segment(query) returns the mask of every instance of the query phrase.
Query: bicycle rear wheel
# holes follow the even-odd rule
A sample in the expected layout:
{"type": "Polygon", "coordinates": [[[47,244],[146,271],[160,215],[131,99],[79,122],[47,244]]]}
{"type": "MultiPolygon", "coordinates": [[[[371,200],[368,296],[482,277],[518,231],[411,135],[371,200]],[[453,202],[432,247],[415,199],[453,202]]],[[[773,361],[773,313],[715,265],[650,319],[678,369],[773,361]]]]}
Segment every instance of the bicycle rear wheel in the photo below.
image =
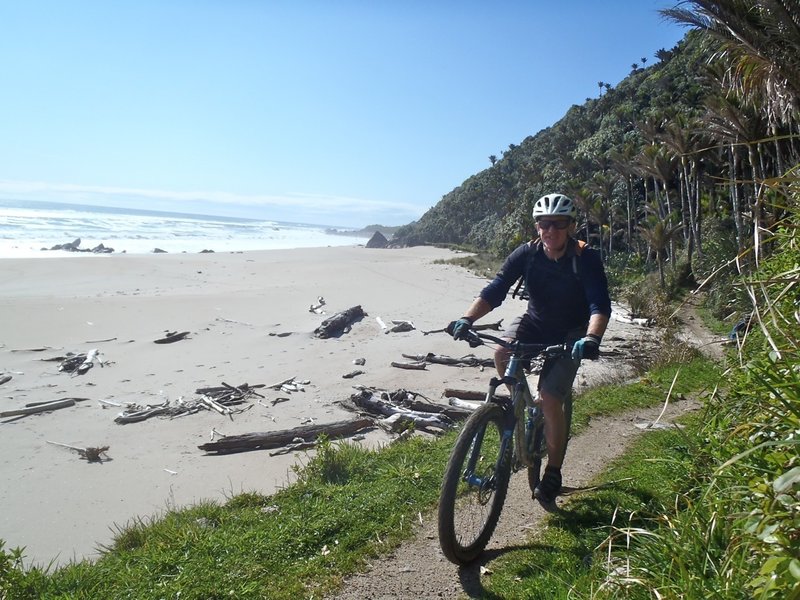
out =
{"type": "Polygon", "coordinates": [[[512,444],[501,445],[504,419],[504,410],[497,405],[489,403],[479,407],[467,421],[454,446],[446,468],[439,499],[438,516],[438,526],[440,546],[446,558],[455,564],[466,564],[478,557],[487,544],[497,524],[506,496],[511,469],[512,444]]]}
{"type": "MultiPolygon", "coordinates": [[[[533,432],[532,453],[533,460],[531,465],[528,469],[528,480],[531,491],[533,493],[541,480],[542,466],[542,462],[547,453],[544,431],[544,421],[539,421],[538,425],[533,432]]],[[[564,454],[566,454],[566,448],[570,437],[572,414],[572,392],[568,396],[564,401],[563,407],[565,415],[567,438],[565,441],[564,454]]]]}

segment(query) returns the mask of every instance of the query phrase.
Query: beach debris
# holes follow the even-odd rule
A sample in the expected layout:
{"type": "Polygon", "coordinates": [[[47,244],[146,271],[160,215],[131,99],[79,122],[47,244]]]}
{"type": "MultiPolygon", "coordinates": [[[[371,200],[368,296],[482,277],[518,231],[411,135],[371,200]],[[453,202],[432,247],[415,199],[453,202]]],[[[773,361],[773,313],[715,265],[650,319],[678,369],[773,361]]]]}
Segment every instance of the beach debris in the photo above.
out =
{"type": "Polygon", "coordinates": [[[290,398],[286,397],[277,397],[270,402],[272,402],[272,406],[274,406],[279,403],[285,402],[290,400],[290,398]]]}
{"type": "Polygon", "coordinates": [[[390,363],[392,367],[400,368],[410,370],[426,370],[427,364],[425,361],[417,361],[409,363],[405,362],[396,362],[394,361],[390,363]]]}
{"type": "Polygon", "coordinates": [[[49,350],[54,350],[55,348],[48,346],[44,346],[40,347],[21,349],[11,349],[10,352],[41,352],[49,350]]]}
{"type": "Polygon", "coordinates": [[[394,326],[387,329],[384,333],[388,334],[389,333],[405,332],[410,331],[416,329],[413,323],[409,321],[403,320],[391,320],[394,326]]]}
{"type": "Polygon", "coordinates": [[[311,384],[310,380],[298,380],[294,376],[271,385],[265,386],[266,388],[290,394],[296,392],[305,392],[305,386],[311,384]]]}
{"type": "Polygon", "coordinates": [[[252,385],[245,383],[239,386],[231,386],[223,381],[221,386],[196,389],[199,398],[187,400],[180,396],[174,404],[168,399],[161,403],[144,405],[132,404],[117,416],[114,421],[119,424],[126,424],[143,421],[155,416],[161,416],[173,418],[196,413],[202,410],[212,410],[233,419],[233,415],[243,412],[252,408],[252,404],[242,407],[237,407],[254,397],[265,398],[254,389],[266,387],[262,384],[252,385]]]}
{"type": "Polygon", "coordinates": [[[311,304],[309,308],[309,312],[317,314],[325,314],[322,308],[326,303],[323,297],[319,296],[317,299],[317,304],[311,304]]]}
{"type": "Polygon", "coordinates": [[[277,333],[271,332],[267,335],[275,337],[286,337],[290,336],[293,332],[283,332],[277,333]]]}
{"type": "Polygon", "coordinates": [[[100,343],[115,341],[119,338],[115,337],[110,338],[97,340],[90,340],[83,343],[89,344],[100,343]]]}
{"type": "Polygon", "coordinates": [[[324,321],[314,330],[314,334],[318,337],[323,339],[337,336],[343,333],[348,333],[354,323],[362,319],[366,314],[360,305],[357,305],[333,315],[324,321]]]}
{"type": "Polygon", "coordinates": [[[366,359],[364,358],[357,358],[353,360],[353,364],[358,366],[362,366],[365,365],[366,361],[366,359]]]}
{"type": "Polygon", "coordinates": [[[430,364],[438,364],[454,366],[485,367],[490,366],[494,366],[494,362],[493,358],[480,358],[470,354],[457,358],[450,357],[446,355],[440,355],[429,353],[424,355],[420,354],[413,355],[407,354],[402,354],[403,357],[417,362],[424,362],[430,364]]]}
{"type": "Polygon", "coordinates": [[[87,398],[66,397],[50,401],[37,402],[26,404],[25,408],[5,411],[0,412],[0,418],[19,416],[25,416],[33,414],[55,410],[72,406],[74,406],[76,402],[90,400],[87,398]]]}
{"type": "MultiPolygon", "coordinates": [[[[488,330],[495,330],[499,331],[502,330],[502,325],[503,318],[495,323],[481,324],[476,324],[472,326],[472,329],[477,331],[488,330]]],[[[427,331],[422,331],[423,335],[427,335],[435,333],[441,333],[446,332],[446,328],[427,331]]]]}
{"type": "Polygon", "coordinates": [[[108,457],[107,452],[110,448],[109,446],[89,447],[84,448],[47,440],[47,443],[58,446],[77,451],[81,459],[85,459],[89,462],[97,462],[101,463],[105,461],[112,460],[108,457]]]}
{"type": "Polygon", "coordinates": [[[167,331],[165,337],[158,339],[154,340],[154,343],[159,344],[166,344],[173,343],[180,340],[184,339],[191,333],[188,331],[184,331],[179,333],[176,331],[171,332],[167,331]]]}
{"type": "Polygon", "coordinates": [[[355,370],[343,375],[342,378],[349,379],[353,378],[357,376],[366,373],[362,370],[355,370]]]}
{"type": "Polygon", "coordinates": [[[387,329],[388,326],[386,324],[379,315],[376,317],[376,321],[382,329],[387,329]]]}
{"type": "Polygon", "coordinates": [[[346,401],[341,403],[344,408],[379,418],[378,425],[392,432],[398,432],[411,427],[432,433],[439,433],[453,427],[456,420],[466,419],[471,411],[447,405],[442,405],[431,402],[421,394],[403,389],[399,389],[392,392],[375,388],[362,387],[346,401]]]}
{"type": "Polygon", "coordinates": [[[228,323],[244,325],[249,326],[253,326],[253,324],[251,323],[236,320],[222,317],[216,317],[216,319],[215,320],[228,323]]]}
{"type": "Polygon", "coordinates": [[[295,444],[306,444],[315,443],[319,436],[323,435],[328,439],[337,439],[350,436],[375,426],[371,418],[359,418],[354,420],[342,421],[326,424],[318,424],[304,425],[293,429],[268,432],[260,432],[228,436],[222,439],[200,445],[199,449],[211,454],[225,454],[256,450],[269,450],[295,444]]]}
{"type": "MultiPolygon", "coordinates": [[[[76,354],[68,352],[66,357],[60,358],[62,361],[58,369],[60,371],[65,371],[73,376],[82,375],[94,366],[95,359],[102,368],[107,362],[102,359],[100,351],[96,349],[92,349],[87,353],[82,353],[76,354]]],[[[48,359],[51,360],[59,360],[57,359],[48,359]]]]}
{"type": "Polygon", "coordinates": [[[152,250],[152,253],[167,253],[167,251],[162,249],[158,247],[157,247],[152,250]]]}
{"type": "Polygon", "coordinates": [[[3,373],[0,377],[0,385],[12,380],[12,375],[5,373],[3,373]]]}

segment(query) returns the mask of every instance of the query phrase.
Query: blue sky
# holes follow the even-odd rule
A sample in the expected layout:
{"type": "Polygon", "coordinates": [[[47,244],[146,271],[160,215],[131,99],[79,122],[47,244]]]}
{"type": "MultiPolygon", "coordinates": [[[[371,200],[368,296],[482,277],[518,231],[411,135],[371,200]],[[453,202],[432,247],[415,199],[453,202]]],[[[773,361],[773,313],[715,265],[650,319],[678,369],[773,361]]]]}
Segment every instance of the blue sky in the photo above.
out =
{"type": "Polygon", "coordinates": [[[686,30],[662,19],[656,10],[675,5],[674,1],[628,0],[507,1],[257,0],[27,0],[0,5],[0,198],[75,202],[346,226],[405,224],[414,220],[465,179],[489,166],[488,158],[559,120],[570,106],[599,95],[598,81],[618,84],[644,56],[653,65],[657,49],[673,47],[686,30]]]}

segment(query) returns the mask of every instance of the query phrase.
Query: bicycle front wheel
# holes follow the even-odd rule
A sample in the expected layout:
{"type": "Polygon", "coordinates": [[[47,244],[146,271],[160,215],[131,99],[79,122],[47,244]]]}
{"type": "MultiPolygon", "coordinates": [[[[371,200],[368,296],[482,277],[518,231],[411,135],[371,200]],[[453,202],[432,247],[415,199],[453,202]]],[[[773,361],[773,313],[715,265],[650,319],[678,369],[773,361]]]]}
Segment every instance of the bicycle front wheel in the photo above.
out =
{"type": "Polygon", "coordinates": [[[438,526],[440,546],[446,558],[455,564],[466,564],[478,557],[487,544],[497,524],[506,496],[511,469],[512,444],[502,444],[504,412],[500,406],[491,403],[480,406],[468,419],[453,448],[446,468],[439,499],[438,516],[438,526]]]}

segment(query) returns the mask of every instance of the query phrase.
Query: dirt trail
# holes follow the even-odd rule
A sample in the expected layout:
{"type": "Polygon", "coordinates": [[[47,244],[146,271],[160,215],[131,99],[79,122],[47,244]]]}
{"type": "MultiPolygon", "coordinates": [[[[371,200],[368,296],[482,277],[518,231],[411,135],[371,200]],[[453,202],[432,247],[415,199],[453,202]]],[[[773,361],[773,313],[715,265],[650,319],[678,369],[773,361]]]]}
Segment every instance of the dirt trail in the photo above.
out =
{"type": "MultiPolygon", "coordinates": [[[[407,598],[434,599],[480,598],[486,595],[481,578],[481,568],[499,556],[524,544],[534,530],[541,525],[545,511],[532,499],[525,472],[521,471],[512,477],[506,502],[497,528],[482,558],[467,567],[458,568],[446,560],[439,549],[435,518],[435,513],[427,516],[414,538],[404,543],[390,554],[372,562],[368,571],[347,579],[341,591],[329,597],[342,600],[374,600],[407,598]]],[[[658,418],[663,409],[659,406],[612,417],[593,419],[587,431],[571,440],[563,470],[565,488],[585,487],[609,462],[623,453],[634,438],[645,433],[636,423],[651,423],[658,418]]],[[[717,358],[722,354],[720,339],[704,330],[692,304],[686,303],[679,314],[683,339],[717,358]]],[[[604,349],[627,348],[641,353],[655,339],[654,332],[632,325],[612,321],[604,342],[604,349]]],[[[592,385],[620,368],[620,360],[602,360],[582,367],[577,384],[592,385]]],[[[669,405],[660,421],[668,422],[687,411],[699,407],[695,402],[683,401],[669,405]]]]}

